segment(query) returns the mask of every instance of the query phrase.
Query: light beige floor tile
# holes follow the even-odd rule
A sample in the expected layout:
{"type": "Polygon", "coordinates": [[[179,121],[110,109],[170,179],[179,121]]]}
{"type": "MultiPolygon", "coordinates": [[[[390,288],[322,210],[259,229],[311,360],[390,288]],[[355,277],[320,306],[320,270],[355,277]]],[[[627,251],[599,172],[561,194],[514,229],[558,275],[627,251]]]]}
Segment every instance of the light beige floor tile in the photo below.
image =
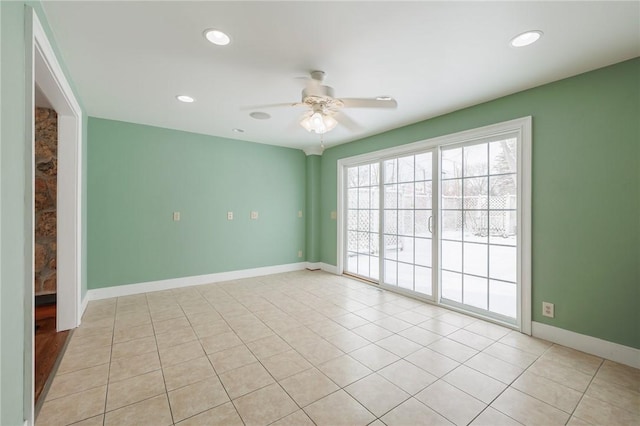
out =
{"type": "Polygon", "coordinates": [[[103,426],[104,424],[104,415],[97,415],[99,416],[92,417],[73,424],[73,426],[103,426]]]}
{"type": "Polygon", "coordinates": [[[569,414],[562,411],[512,388],[508,388],[490,405],[495,409],[525,425],[546,425],[550,426],[557,425],[565,425],[569,418],[569,414]]]}
{"type": "Polygon", "coordinates": [[[572,413],[575,408],[582,397],[582,393],[541,376],[539,376],[529,371],[525,371],[511,386],[516,389],[568,413],[572,413]]]}
{"type": "Polygon", "coordinates": [[[465,365],[478,371],[488,376],[498,380],[504,383],[509,384],[519,376],[524,370],[514,365],[486,354],[485,352],[481,352],[466,362],[465,365]]]}
{"type": "Polygon", "coordinates": [[[576,390],[583,393],[587,388],[593,377],[593,376],[582,373],[554,360],[547,358],[540,358],[531,366],[526,370],[537,375],[542,376],[576,390]]]}
{"type": "Polygon", "coordinates": [[[252,353],[245,345],[241,345],[208,355],[215,370],[218,375],[223,373],[258,361],[252,353]]]}
{"type": "Polygon", "coordinates": [[[375,306],[375,309],[379,310],[389,315],[395,315],[405,311],[409,309],[407,307],[403,307],[395,303],[391,302],[386,302],[375,306]]]}
{"type": "Polygon", "coordinates": [[[309,327],[313,331],[320,336],[326,339],[330,336],[334,335],[341,332],[347,331],[346,329],[330,319],[325,319],[327,320],[320,321],[314,324],[310,324],[309,327]]]}
{"type": "Polygon", "coordinates": [[[443,377],[446,382],[465,392],[486,404],[491,403],[507,386],[507,385],[468,367],[462,365],[443,377]]]}
{"type": "Polygon", "coordinates": [[[596,377],[591,383],[586,391],[586,395],[595,398],[631,412],[640,418],[640,393],[608,381],[602,380],[596,377]]]}
{"type": "Polygon", "coordinates": [[[163,394],[107,413],[105,413],[104,426],[140,426],[144,425],[153,426],[171,426],[173,422],[166,394],[163,394]]]}
{"type": "Polygon", "coordinates": [[[78,330],[82,329],[86,335],[100,332],[104,332],[106,330],[112,330],[115,322],[115,316],[103,318],[83,321],[81,326],[78,330]]]}
{"type": "Polygon", "coordinates": [[[404,337],[423,346],[427,346],[432,343],[442,338],[442,336],[418,326],[415,326],[404,330],[398,333],[399,335],[404,337]]]}
{"type": "Polygon", "coordinates": [[[62,374],[104,364],[109,363],[111,355],[111,347],[107,346],[102,347],[92,348],[85,351],[80,351],[74,352],[68,351],[64,353],[62,360],[58,368],[57,374],[62,374]]]}
{"type": "Polygon", "coordinates": [[[315,426],[311,420],[303,410],[299,410],[271,424],[271,426],[315,426]]]}
{"type": "Polygon", "coordinates": [[[375,416],[372,414],[353,398],[344,391],[340,390],[304,408],[305,412],[317,426],[353,426],[366,425],[375,420],[375,416]]]}
{"type": "Polygon", "coordinates": [[[184,312],[182,310],[177,304],[176,307],[167,308],[165,309],[151,310],[152,323],[156,323],[169,320],[181,318],[185,318],[184,312]]]}
{"type": "Polygon", "coordinates": [[[66,425],[96,416],[104,412],[106,394],[107,386],[103,386],[85,391],[82,395],[82,403],[79,403],[79,399],[77,395],[72,395],[45,402],[41,409],[36,422],[36,426],[62,425],[66,425]]]}
{"type": "Polygon", "coordinates": [[[321,372],[315,368],[311,368],[302,372],[289,377],[281,381],[280,384],[284,389],[295,401],[301,408],[339,389],[337,385],[321,372]]]}
{"type": "Polygon", "coordinates": [[[596,378],[614,383],[620,386],[628,388],[637,392],[640,392],[640,370],[621,364],[606,360],[596,374],[596,378]]]}
{"type": "Polygon", "coordinates": [[[222,385],[217,377],[212,377],[169,392],[168,395],[174,422],[177,422],[208,410],[229,401],[229,398],[222,385]]]}
{"type": "Polygon", "coordinates": [[[408,361],[429,373],[437,377],[441,377],[461,364],[428,348],[424,348],[404,358],[408,361]]]}
{"type": "Polygon", "coordinates": [[[445,336],[454,332],[461,328],[460,327],[452,325],[446,322],[441,321],[437,318],[432,319],[422,323],[418,324],[418,326],[432,332],[442,336],[445,336]]]}
{"type": "Polygon", "coordinates": [[[439,320],[460,328],[465,327],[478,320],[465,315],[452,312],[448,312],[439,316],[438,319],[439,320]]]}
{"type": "Polygon", "coordinates": [[[152,372],[113,383],[109,383],[107,395],[107,401],[106,410],[110,411],[166,392],[163,376],[161,371],[157,370],[152,372]]]}
{"type": "Polygon", "coordinates": [[[500,339],[510,333],[511,331],[510,329],[494,324],[484,321],[479,320],[463,328],[464,329],[485,337],[495,341],[500,339]]]}
{"type": "Polygon", "coordinates": [[[327,361],[343,355],[344,353],[332,344],[324,340],[317,340],[319,341],[309,343],[296,347],[296,350],[311,363],[315,365],[318,365],[327,361]]]}
{"type": "Polygon", "coordinates": [[[234,399],[275,382],[267,370],[259,363],[253,363],[225,373],[219,376],[230,397],[234,399]]]}
{"type": "Polygon", "coordinates": [[[151,336],[153,336],[154,332],[152,324],[149,323],[131,327],[119,328],[115,328],[113,336],[113,343],[119,343],[151,336]]]}
{"type": "Polygon", "coordinates": [[[396,361],[400,358],[394,354],[374,344],[369,345],[364,347],[350,353],[349,355],[372,370],[376,371],[396,361]]]}
{"type": "Polygon", "coordinates": [[[163,374],[167,390],[169,391],[207,379],[215,378],[216,374],[207,357],[203,356],[202,357],[181,363],[168,366],[163,368],[163,374]]]}
{"type": "Polygon", "coordinates": [[[380,417],[409,398],[411,396],[392,383],[376,373],[374,373],[344,388],[345,392],[346,391],[366,408],[377,417],[380,417]]]}
{"type": "Polygon", "coordinates": [[[106,346],[111,346],[113,338],[113,332],[109,330],[103,333],[97,333],[89,335],[81,336],[76,336],[74,333],[67,346],[67,350],[71,352],[75,351],[79,351],[106,346]]]}
{"type": "Polygon", "coordinates": [[[409,323],[413,325],[416,325],[428,320],[432,318],[431,317],[412,310],[408,310],[394,315],[394,317],[401,320],[409,323]]]}
{"type": "Polygon", "coordinates": [[[454,341],[447,337],[439,340],[429,345],[428,348],[448,357],[458,362],[463,363],[478,353],[478,351],[470,347],[454,341]]]}
{"type": "Polygon", "coordinates": [[[375,344],[401,357],[405,357],[418,350],[423,348],[423,346],[397,334],[392,335],[379,341],[375,344]]]}
{"type": "Polygon", "coordinates": [[[262,360],[263,365],[276,380],[281,380],[292,375],[308,369],[312,367],[312,364],[310,363],[295,350],[288,350],[288,351],[277,354],[262,360]]]}
{"type": "Polygon", "coordinates": [[[344,352],[347,353],[365,346],[369,344],[370,342],[364,338],[348,330],[345,330],[327,337],[325,339],[332,344],[344,352]]]}
{"type": "Polygon", "coordinates": [[[113,325],[108,326],[104,327],[86,327],[84,321],[81,326],[75,329],[72,335],[77,338],[84,338],[89,336],[98,334],[101,335],[113,333],[113,325]]]}
{"type": "Polygon", "coordinates": [[[585,421],[575,416],[572,416],[567,424],[567,426],[591,426],[592,424],[585,421]]]}
{"type": "Polygon", "coordinates": [[[283,339],[276,335],[272,335],[264,338],[247,343],[247,346],[258,359],[264,359],[283,352],[291,350],[291,348],[283,339]]]}
{"type": "Polygon", "coordinates": [[[348,329],[352,329],[363,325],[368,323],[369,321],[362,317],[352,313],[349,313],[332,319],[336,322],[348,329]]]}
{"type": "Polygon", "coordinates": [[[439,414],[434,411],[414,398],[411,398],[406,401],[391,411],[381,418],[385,425],[392,426],[426,425],[443,426],[449,426],[453,424],[439,414]]]}
{"type": "Polygon", "coordinates": [[[112,359],[116,360],[117,359],[137,356],[149,352],[153,352],[157,351],[156,339],[155,336],[151,336],[138,339],[131,340],[121,343],[114,344],[112,348],[112,359]]]}
{"type": "Polygon", "coordinates": [[[344,387],[372,373],[372,370],[365,366],[348,355],[344,355],[317,366],[319,369],[339,386],[344,387]]]}
{"type": "Polygon", "coordinates": [[[158,348],[165,348],[174,346],[192,341],[197,340],[197,336],[196,335],[191,327],[180,327],[161,334],[156,334],[156,339],[158,348]]]}
{"type": "Polygon", "coordinates": [[[221,405],[189,418],[188,418],[176,424],[179,426],[201,426],[205,425],[210,426],[244,426],[244,425],[234,406],[230,401],[221,405]]]}
{"type": "Polygon", "coordinates": [[[128,312],[122,314],[116,313],[115,328],[119,328],[130,327],[136,326],[144,324],[151,324],[151,315],[147,312],[128,312]]]}
{"type": "Polygon", "coordinates": [[[207,323],[201,323],[193,324],[192,327],[197,336],[201,339],[205,337],[219,335],[225,333],[231,332],[232,330],[224,320],[216,320],[218,321],[207,323]]]}
{"type": "Polygon", "coordinates": [[[292,399],[282,389],[278,384],[275,383],[268,386],[250,393],[233,401],[239,413],[246,425],[266,425],[283,418],[299,409],[292,399]]]}
{"type": "Polygon", "coordinates": [[[379,374],[405,391],[412,395],[413,395],[425,388],[429,385],[437,380],[437,378],[418,367],[402,359],[378,371],[379,374]]]}
{"type": "Polygon", "coordinates": [[[126,379],[153,371],[161,368],[158,352],[149,352],[144,354],[126,358],[122,358],[112,361],[110,366],[109,377],[110,382],[114,382],[126,379]]]}
{"type": "Polygon", "coordinates": [[[502,338],[498,342],[508,345],[537,356],[542,355],[545,351],[551,347],[552,343],[525,335],[516,331],[513,331],[502,338]]]}
{"type": "Polygon", "coordinates": [[[440,307],[428,303],[424,303],[412,309],[411,310],[430,317],[435,318],[451,311],[450,310],[440,307]]]}
{"type": "Polygon", "coordinates": [[[213,336],[208,336],[201,339],[201,343],[203,348],[207,354],[213,353],[234,347],[240,345],[244,345],[241,339],[233,332],[228,332],[213,336]]]}
{"type": "Polygon", "coordinates": [[[417,399],[437,412],[441,415],[457,425],[466,425],[472,421],[479,413],[485,409],[487,405],[442,380],[439,380],[428,387],[415,396],[417,399]]]}
{"type": "Polygon", "coordinates": [[[489,346],[495,342],[490,339],[474,333],[465,329],[461,329],[454,332],[447,336],[447,338],[455,341],[477,350],[481,351],[485,349],[489,346]]]}
{"type": "Polygon", "coordinates": [[[521,369],[526,369],[537,360],[538,356],[529,353],[508,345],[498,342],[496,342],[482,352],[493,357],[509,363],[518,367],[521,369]]]}
{"type": "Polygon", "coordinates": [[[378,320],[374,321],[373,323],[386,329],[394,333],[397,333],[413,326],[413,324],[407,322],[395,317],[388,317],[378,320]]]}
{"type": "Polygon", "coordinates": [[[160,358],[163,368],[172,365],[187,361],[193,359],[199,358],[205,355],[205,353],[199,341],[193,341],[176,346],[165,348],[159,350],[160,358]]]}
{"type": "Polygon", "coordinates": [[[153,321],[153,326],[155,334],[161,334],[176,328],[190,326],[190,324],[186,317],[182,317],[174,318],[158,321],[153,321]]]}
{"type": "Polygon", "coordinates": [[[522,424],[500,412],[496,410],[491,407],[487,407],[479,416],[477,416],[471,424],[473,426],[519,426],[522,424]]]}
{"type": "Polygon", "coordinates": [[[596,373],[603,361],[603,359],[599,357],[587,354],[583,352],[555,344],[541,357],[544,359],[550,359],[569,368],[571,368],[587,375],[592,376],[596,373]]]}
{"type": "Polygon", "coordinates": [[[352,329],[353,332],[370,341],[375,342],[384,338],[390,336],[394,333],[378,325],[371,323],[369,323],[352,329]]]}
{"type": "Polygon", "coordinates": [[[107,384],[109,371],[109,364],[105,364],[98,366],[76,371],[65,374],[59,374],[55,376],[50,388],[46,395],[46,401],[76,393],[85,391],[89,389],[105,385],[107,384]]]}
{"type": "Polygon", "coordinates": [[[270,336],[275,335],[271,329],[261,323],[259,326],[253,326],[243,327],[235,330],[236,333],[241,340],[246,343],[261,339],[270,336]]]}

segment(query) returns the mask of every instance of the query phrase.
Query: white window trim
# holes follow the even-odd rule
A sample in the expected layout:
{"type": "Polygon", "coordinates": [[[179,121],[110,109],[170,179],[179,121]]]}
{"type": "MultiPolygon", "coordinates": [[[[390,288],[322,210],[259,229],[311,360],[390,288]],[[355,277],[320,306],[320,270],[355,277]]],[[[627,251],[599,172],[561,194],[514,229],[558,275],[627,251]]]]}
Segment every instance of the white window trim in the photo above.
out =
{"type": "Polygon", "coordinates": [[[338,160],[337,165],[337,248],[336,271],[339,275],[344,273],[344,229],[346,221],[344,205],[344,200],[346,193],[344,185],[344,174],[345,168],[376,161],[384,157],[399,156],[417,151],[430,149],[452,144],[460,144],[493,137],[507,133],[517,133],[519,138],[519,160],[518,201],[521,214],[521,221],[520,225],[521,239],[518,246],[521,251],[519,258],[519,273],[520,283],[519,290],[518,327],[521,332],[530,335],[531,331],[531,272],[531,235],[532,222],[531,218],[532,160],[532,116],[512,120],[407,144],[345,158],[338,160]]]}

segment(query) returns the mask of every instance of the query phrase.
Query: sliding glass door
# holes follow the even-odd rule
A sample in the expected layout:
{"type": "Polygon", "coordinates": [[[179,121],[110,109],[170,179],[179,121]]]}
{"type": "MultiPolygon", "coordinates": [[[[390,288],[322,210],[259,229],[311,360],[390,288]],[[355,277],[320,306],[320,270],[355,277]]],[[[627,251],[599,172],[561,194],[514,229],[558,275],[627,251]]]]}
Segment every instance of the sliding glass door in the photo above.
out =
{"type": "Polygon", "coordinates": [[[354,160],[340,160],[342,205],[342,271],[372,281],[384,287],[426,298],[440,304],[514,325],[520,325],[524,309],[526,318],[530,318],[530,240],[530,119],[521,119],[477,131],[465,132],[464,137],[453,136],[365,155],[354,160]],[[528,228],[523,234],[523,221],[528,228]]]}

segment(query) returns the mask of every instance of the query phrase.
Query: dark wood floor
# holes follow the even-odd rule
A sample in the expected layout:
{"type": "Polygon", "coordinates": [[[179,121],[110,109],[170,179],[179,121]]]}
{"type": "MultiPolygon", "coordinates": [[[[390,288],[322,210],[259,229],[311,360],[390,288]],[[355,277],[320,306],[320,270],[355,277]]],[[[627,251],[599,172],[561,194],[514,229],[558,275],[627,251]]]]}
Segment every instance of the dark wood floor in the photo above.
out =
{"type": "Polygon", "coordinates": [[[66,341],[69,332],[65,331],[58,333],[56,331],[56,304],[37,306],[35,309],[35,321],[36,325],[35,338],[35,402],[37,402],[42,392],[46,382],[55,364],[56,360],[66,341]]]}

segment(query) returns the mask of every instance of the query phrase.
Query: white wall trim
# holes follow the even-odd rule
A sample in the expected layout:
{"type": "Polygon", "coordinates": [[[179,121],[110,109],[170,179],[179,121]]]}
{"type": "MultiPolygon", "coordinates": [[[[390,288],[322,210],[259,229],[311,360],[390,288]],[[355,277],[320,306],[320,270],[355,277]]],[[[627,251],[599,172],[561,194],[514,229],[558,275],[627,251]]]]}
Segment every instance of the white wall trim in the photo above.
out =
{"type": "Polygon", "coordinates": [[[320,263],[320,268],[324,271],[332,274],[339,275],[338,268],[339,267],[325,263],[320,263]]]}
{"type": "Polygon", "coordinates": [[[306,270],[307,269],[314,271],[312,270],[321,270],[322,268],[322,263],[320,262],[307,262],[306,270]]]}
{"type": "Polygon", "coordinates": [[[207,284],[225,281],[256,277],[287,272],[298,271],[306,269],[309,264],[306,262],[295,263],[264,267],[232,271],[210,274],[154,281],[108,287],[88,290],[86,299],[89,301],[137,294],[207,284]]]}
{"type": "Polygon", "coordinates": [[[581,351],[623,364],[640,369],[640,349],[630,347],[579,333],[537,322],[532,322],[532,336],[546,340],[581,351]]]}

